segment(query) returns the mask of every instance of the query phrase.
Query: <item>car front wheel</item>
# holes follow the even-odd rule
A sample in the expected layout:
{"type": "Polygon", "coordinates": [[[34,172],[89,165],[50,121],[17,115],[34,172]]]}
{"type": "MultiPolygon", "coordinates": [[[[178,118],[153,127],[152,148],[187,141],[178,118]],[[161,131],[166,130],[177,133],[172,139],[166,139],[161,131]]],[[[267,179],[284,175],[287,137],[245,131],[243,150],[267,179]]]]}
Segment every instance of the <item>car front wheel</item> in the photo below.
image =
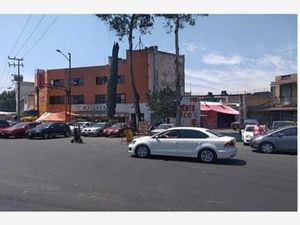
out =
{"type": "Polygon", "coordinates": [[[199,158],[202,162],[206,163],[210,163],[215,161],[217,158],[216,154],[213,150],[209,149],[204,149],[200,151],[199,154],[199,158]]]}
{"type": "Polygon", "coordinates": [[[273,152],[275,148],[273,144],[269,142],[263,142],[262,144],[261,142],[260,148],[259,148],[261,152],[265,153],[269,154],[267,153],[271,153],[273,152]]]}
{"type": "Polygon", "coordinates": [[[148,147],[144,145],[141,145],[137,147],[136,151],[136,155],[140,158],[145,158],[149,156],[150,155],[150,151],[148,147]]]}
{"type": "Polygon", "coordinates": [[[71,136],[70,135],[70,132],[67,131],[64,136],[67,137],[71,136]]]}
{"type": "Polygon", "coordinates": [[[47,133],[43,134],[43,138],[46,139],[50,138],[49,137],[49,135],[50,134],[47,133]]]}

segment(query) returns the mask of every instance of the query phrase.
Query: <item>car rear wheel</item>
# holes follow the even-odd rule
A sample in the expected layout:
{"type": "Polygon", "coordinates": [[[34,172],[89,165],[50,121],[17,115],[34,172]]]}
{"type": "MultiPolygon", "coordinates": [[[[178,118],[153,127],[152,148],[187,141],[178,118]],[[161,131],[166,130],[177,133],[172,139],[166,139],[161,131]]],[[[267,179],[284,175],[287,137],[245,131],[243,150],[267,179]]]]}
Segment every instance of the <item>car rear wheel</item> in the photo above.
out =
{"type": "Polygon", "coordinates": [[[49,138],[49,134],[47,133],[46,132],[43,136],[44,139],[48,139],[49,138]]]}
{"type": "Polygon", "coordinates": [[[214,162],[217,158],[216,154],[213,150],[209,149],[204,149],[200,151],[198,156],[201,161],[207,163],[209,163],[214,162]]]}
{"type": "Polygon", "coordinates": [[[67,131],[64,136],[67,137],[71,136],[70,135],[70,132],[67,131]]]}
{"type": "Polygon", "coordinates": [[[273,152],[275,148],[273,144],[269,142],[264,142],[260,144],[260,148],[259,148],[261,152],[265,153],[269,154],[267,153],[271,153],[273,152]]]}
{"type": "Polygon", "coordinates": [[[137,147],[136,151],[136,155],[140,158],[145,158],[149,156],[150,156],[150,151],[148,147],[144,145],[141,145],[137,147]]]}

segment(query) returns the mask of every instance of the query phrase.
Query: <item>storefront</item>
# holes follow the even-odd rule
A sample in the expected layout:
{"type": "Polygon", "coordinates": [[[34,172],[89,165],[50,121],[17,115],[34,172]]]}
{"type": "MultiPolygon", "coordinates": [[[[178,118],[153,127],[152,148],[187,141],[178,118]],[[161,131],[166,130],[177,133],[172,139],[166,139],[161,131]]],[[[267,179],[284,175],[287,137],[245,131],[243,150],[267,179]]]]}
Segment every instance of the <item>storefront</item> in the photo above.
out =
{"type": "Polygon", "coordinates": [[[236,121],[236,116],[239,115],[239,112],[229,106],[225,105],[221,103],[209,102],[201,102],[201,126],[207,128],[212,129],[221,128],[230,128],[230,124],[235,121],[236,121]]]}

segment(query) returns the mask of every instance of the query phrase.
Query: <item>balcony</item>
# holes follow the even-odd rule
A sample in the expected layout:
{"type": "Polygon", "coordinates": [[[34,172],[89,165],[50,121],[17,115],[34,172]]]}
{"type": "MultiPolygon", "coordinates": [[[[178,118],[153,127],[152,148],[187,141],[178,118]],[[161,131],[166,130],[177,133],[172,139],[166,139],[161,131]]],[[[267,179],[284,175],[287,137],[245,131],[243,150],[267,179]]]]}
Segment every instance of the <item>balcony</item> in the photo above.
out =
{"type": "Polygon", "coordinates": [[[273,100],[273,105],[276,106],[297,106],[297,98],[287,98],[281,97],[283,98],[275,97],[273,100]]]}

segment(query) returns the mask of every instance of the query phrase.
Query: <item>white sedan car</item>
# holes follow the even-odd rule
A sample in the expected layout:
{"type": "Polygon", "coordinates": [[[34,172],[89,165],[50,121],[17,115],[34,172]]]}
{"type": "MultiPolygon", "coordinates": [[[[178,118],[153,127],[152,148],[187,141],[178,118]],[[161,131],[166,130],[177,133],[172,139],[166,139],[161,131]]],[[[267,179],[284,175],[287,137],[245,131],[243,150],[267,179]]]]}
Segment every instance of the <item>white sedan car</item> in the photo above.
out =
{"type": "Polygon", "coordinates": [[[174,128],[171,128],[165,131],[155,135],[143,137],[135,139],[128,145],[129,149],[129,153],[136,155],[139,157],[144,158],[153,155],[165,155],[172,156],[191,157],[198,158],[202,161],[208,163],[215,161],[217,159],[234,157],[237,153],[237,150],[235,146],[235,138],[222,135],[213,131],[204,128],[188,127],[178,127],[174,128]]]}
{"type": "Polygon", "coordinates": [[[245,129],[241,131],[242,140],[244,144],[249,144],[250,140],[252,140],[254,136],[254,129],[255,125],[246,125],[245,129]]]}

